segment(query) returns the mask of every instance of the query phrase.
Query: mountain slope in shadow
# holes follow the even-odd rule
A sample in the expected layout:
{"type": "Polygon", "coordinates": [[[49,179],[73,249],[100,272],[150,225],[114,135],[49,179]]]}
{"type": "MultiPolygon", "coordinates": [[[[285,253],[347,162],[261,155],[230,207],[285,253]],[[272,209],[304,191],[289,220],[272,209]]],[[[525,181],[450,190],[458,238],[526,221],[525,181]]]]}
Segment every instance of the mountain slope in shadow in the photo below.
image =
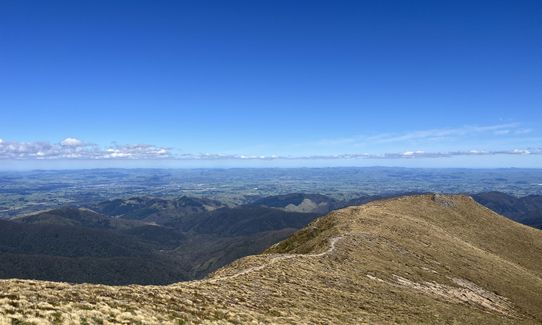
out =
{"type": "Polygon", "coordinates": [[[542,229],[542,195],[531,195],[520,198],[500,192],[484,192],[472,196],[476,201],[498,213],[510,218],[518,222],[540,229],[542,229]]]}
{"type": "MultiPolygon", "coordinates": [[[[290,212],[277,209],[255,206],[224,207],[210,210],[192,208],[207,200],[183,198],[167,203],[160,201],[164,208],[156,211],[152,220],[107,216],[88,209],[66,207],[15,218],[10,221],[0,221],[0,278],[15,278],[49,280],[79,283],[124,284],[165,284],[199,278],[243,256],[260,253],[269,246],[285,238],[314,219],[318,214],[290,212]],[[174,211],[175,206],[179,206],[179,211],[174,211]],[[160,224],[156,223],[159,214],[160,224]]],[[[156,207],[156,200],[129,200],[141,203],[132,209],[124,208],[123,212],[129,214],[146,209],[144,202],[156,207]]]]}

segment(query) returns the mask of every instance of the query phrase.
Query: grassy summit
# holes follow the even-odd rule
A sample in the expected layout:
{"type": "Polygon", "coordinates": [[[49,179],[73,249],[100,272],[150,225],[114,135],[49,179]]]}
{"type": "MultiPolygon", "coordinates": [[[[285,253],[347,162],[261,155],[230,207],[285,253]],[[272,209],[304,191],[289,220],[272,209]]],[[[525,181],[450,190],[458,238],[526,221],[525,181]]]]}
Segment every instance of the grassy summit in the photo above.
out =
{"type": "Polygon", "coordinates": [[[542,232],[509,220],[481,206],[465,196],[418,195],[383,200],[331,212],[260,255],[246,257],[212,274],[208,279],[165,286],[131,286],[75,285],[51,282],[10,280],[0,281],[0,324],[21,321],[40,323],[92,324],[97,323],[239,323],[315,324],[344,323],[427,323],[536,324],[542,321],[542,232]]]}

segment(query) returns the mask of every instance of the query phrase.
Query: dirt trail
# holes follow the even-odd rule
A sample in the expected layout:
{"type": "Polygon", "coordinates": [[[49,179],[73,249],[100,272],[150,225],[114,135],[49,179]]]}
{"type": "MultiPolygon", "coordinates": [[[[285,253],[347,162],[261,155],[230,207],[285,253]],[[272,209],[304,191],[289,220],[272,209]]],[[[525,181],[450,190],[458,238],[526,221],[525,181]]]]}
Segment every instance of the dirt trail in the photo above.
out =
{"type": "Polygon", "coordinates": [[[329,240],[330,246],[327,250],[321,253],[313,254],[284,254],[271,258],[267,263],[257,266],[248,268],[231,275],[220,277],[214,277],[209,279],[201,280],[210,283],[214,283],[231,279],[233,279],[246,274],[261,270],[279,261],[285,260],[293,258],[306,258],[321,257],[332,253],[336,247],[336,243],[344,236],[337,236],[339,237],[334,237],[329,240]]]}

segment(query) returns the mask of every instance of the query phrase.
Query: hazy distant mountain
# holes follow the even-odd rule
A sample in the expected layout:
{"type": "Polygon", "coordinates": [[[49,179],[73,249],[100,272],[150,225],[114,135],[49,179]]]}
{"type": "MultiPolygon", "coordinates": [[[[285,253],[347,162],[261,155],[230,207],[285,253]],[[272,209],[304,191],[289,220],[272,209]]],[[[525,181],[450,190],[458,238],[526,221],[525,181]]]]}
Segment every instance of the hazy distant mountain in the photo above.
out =
{"type": "Polygon", "coordinates": [[[281,195],[271,196],[259,199],[253,202],[252,205],[257,205],[276,208],[291,212],[314,213],[326,213],[338,207],[340,203],[334,199],[324,195],[316,194],[292,193],[281,195]]]}
{"type": "Polygon", "coordinates": [[[16,222],[28,224],[34,224],[81,227],[95,229],[107,229],[114,233],[134,236],[139,240],[147,241],[151,243],[174,246],[179,244],[183,237],[182,233],[174,229],[139,220],[135,220],[109,217],[85,208],[79,208],[68,207],[64,208],[54,209],[25,216],[10,219],[16,222]]]}
{"type": "Polygon", "coordinates": [[[112,222],[111,218],[106,217],[93,211],[88,209],[69,207],[62,208],[54,209],[10,219],[21,223],[34,224],[49,224],[53,225],[76,226],[95,228],[113,228],[112,222]]]}
{"type": "Polygon", "coordinates": [[[473,195],[473,197],[476,201],[498,213],[510,218],[518,222],[537,228],[542,229],[542,195],[531,195],[519,198],[514,196],[499,192],[486,192],[473,195]]]}
{"type": "Polygon", "coordinates": [[[86,320],[152,324],[201,323],[245,324],[252,323],[287,324],[540,324],[542,320],[542,231],[522,226],[487,209],[466,196],[418,195],[383,200],[337,210],[313,222],[287,239],[273,246],[263,254],[243,258],[219,270],[206,279],[167,286],[142,286],[114,287],[87,285],[73,286],[65,284],[36,281],[0,281],[0,290],[4,298],[0,302],[0,320],[23,319],[25,314],[49,323],[57,319],[81,322],[86,320]],[[40,297],[40,303],[34,303],[36,295],[40,297]]]}
{"type": "Polygon", "coordinates": [[[145,221],[149,222],[164,223],[176,218],[212,211],[225,205],[217,201],[203,198],[196,198],[184,196],[176,199],[165,199],[146,197],[137,197],[126,199],[117,199],[103,202],[93,207],[93,209],[105,215],[123,219],[129,219],[145,221]]]}

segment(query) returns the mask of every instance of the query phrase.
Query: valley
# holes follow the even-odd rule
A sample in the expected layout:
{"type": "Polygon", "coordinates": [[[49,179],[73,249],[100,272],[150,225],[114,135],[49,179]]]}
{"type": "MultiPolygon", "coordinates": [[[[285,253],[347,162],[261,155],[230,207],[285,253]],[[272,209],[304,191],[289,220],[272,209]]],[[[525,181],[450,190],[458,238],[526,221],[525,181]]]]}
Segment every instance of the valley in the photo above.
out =
{"type": "MultiPolygon", "coordinates": [[[[75,283],[93,283],[114,285],[147,284],[161,285],[202,278],[222,267],[242,257],[261,253],[269,247],[287,238],[316,218],[336,209],[359,205],[389,197],[396,197],[400,194],[365,196],[343,201],[321,194],[290,193],[254,199],[248,204],[230,206],[213,199],[182,196],[178,198],[134,197],[123,199],[113,199],[81,207],[64,207],[0,220],[0,278],[34,279],[75,283]]],[[[521,199],[498,191],[477,194],[473,196],[478,202],[516,221],[535,227],[542,225],[542,196],[532,195],[521,199]]]]}

